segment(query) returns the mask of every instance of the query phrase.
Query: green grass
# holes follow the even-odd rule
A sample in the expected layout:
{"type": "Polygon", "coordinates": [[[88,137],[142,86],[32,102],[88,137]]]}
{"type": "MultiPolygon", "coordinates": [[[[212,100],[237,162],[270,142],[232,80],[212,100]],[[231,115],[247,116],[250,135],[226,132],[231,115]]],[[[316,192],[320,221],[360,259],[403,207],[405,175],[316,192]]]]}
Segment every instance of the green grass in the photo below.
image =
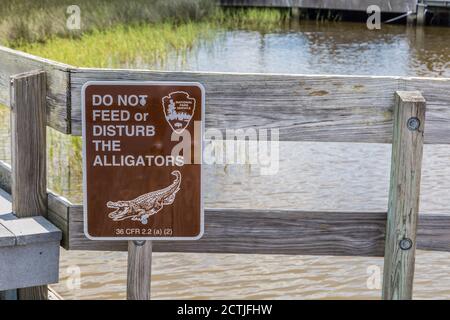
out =
{"type": "Polygon", "coordinates": [[[109,67],[146,68],[163,66],[169,53],[174,52],[181,55],[185,54],[201,40],[212,38],[216,29],[254,29],[264,32],[275,30],[285,25],[289,18],[289,10],[267,9],[223,9],[215,5],[215,0],[80,0],[74,2],[70,0],[0,0],[0,44],[31,53],[35,55],[78,66],[91,67],[109,67]],[[66,8],[75,2],[81,9],[81,30],[69,30],[66,26],[67,17],[66,8]]]}
{"type": "Polygon", "coordinates": [[[287,9],[265,8],[237,8],[235,9],[225,9],[217,10],[214,15],[214,21],[226,28],[239,29],[256,29],[260,31],[274,31],[287,25],[290,18],[290,11],[287,9]]]}
{"type": "Polygon", "coordinates": [[[53,37],[44,43],[35,43],[20,45],[18,49],[35,55],[78,66],[111,68],[116,67],[126,67],[130,68],[143,66],[150,67],[157,63],[163,65],[169,53],[175,51],[181,54],[191,49],[198,40],[208,38],[211,28],[207,22],[195,23],[190,22],[177,25],[167,22],[155,24],[129,26],[119,25],[104,31],[96,30],[84,35],[79,39],[73,39],[53,37]]]}
{"type": "MultiPolygon", "coordinates": [[[[9,45],[15,48],[39,56],[77,66],[107,68],[146,68],[163,67],[169,53],[185,54],[195,46],[199,41],[212,39],[217,29],[255,29],[265,32],[282,27],[289,20],[289,12],[285,10],[267,9],[222,9],[215,7],[207,11],[193,10],[187,11],[173,19],[172,15],[177,15],[182,3],[187,4],[201,4],[205,0],[178,0],[170,4],[160,5],[160,16],[166,17],[158,22],[141,23],[137,18],[131,19],[131,13],[122,13],[124,17],[120,18],[114,16],[112,8],[109,13],[102,13],[106,16],[113,16],[110,22],[111,26],[106,27],[107,23],[100,23],[104,28],[93,27],[78,34],[70,36],[53,33],[41,37],[41,41],[23,40],[17,40],[9,45]],[[127,19],[128,23],[118,23],[127,19]]],[[[144,11],[143,16],[150,17],[150,11],[144,11]]],[[[94,9],[92,17],[99,16],[94,9]]]]}
{"type": "Polygon", "coordinates": [[[232,28],[253,28],[270,30],[282,26],[289,18],[289,9],[268,9],[264,8],[240,9],[226,9],[216,6],[216,0],[76,0],[0,0],[0,44],[12,47],[18,47],[32,43],[44,43],[55,37],[62,38],[79,38],[88,33],[111,29],[120,26],[130,26],[156,24],[168,22],[175,25],[193,22],[202,22],[207,21],[221,27],[232,28]],[[68,7],[74,3],[80,7],[81,30],[71,30],[66,26],[69,15],[67,11],[68,7]]]}
{"type": "Polygon", "coordinates": [[[73,38],[95,30],[103,30],[120,25],[152,24],[164,22],[169,20],[173,23],[183,23],[191,21],[198,21],[215,14],[217,9],[213,0],[76,0],[0,0],[0,44],[15,47],[34,42],[44,42],[55,36],[73,38]],[[65,26],[68,18],[67,7],[74,4],[79,5],[81,12],[81,30],[70,30],[65,26]]]}

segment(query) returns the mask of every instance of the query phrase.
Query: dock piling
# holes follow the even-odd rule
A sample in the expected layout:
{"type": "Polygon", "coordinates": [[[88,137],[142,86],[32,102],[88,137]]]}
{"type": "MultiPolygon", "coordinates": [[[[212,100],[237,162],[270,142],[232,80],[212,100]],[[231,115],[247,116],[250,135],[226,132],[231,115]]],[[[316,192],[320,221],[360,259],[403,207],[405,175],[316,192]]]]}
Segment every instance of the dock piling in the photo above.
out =
{"type": "Polygon", "coordinates": [[[417,26],[422,26],[425,24],[426,12],[426,5],[422,3],[419,3],[417,6],[417,16],[416,14],[417,20],[417,26]]]}

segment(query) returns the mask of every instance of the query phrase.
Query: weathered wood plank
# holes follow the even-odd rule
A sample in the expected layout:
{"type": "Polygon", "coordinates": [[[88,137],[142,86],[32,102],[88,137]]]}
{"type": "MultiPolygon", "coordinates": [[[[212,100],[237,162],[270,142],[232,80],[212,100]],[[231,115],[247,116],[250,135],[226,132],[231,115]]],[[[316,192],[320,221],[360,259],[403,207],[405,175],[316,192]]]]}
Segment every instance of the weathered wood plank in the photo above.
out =
{"type": "Polygon", "coordinates": [[[19,218],[40,215],[47,215],[46,174],[46,129],[45,118],[46,76],[45,72],[39,71],[14,76],[11,81],[12,113],[11,111],[12,181],[13,211],[19,218]]]}
{"type": "Polygon", "coordinates": [[[220,5],[224,6],[247,7],[268,7],[291,8],[293,7],[304,8],[338,10],[366,11],[370,5],[375,5],[379,6],[382,12],[404,13],[409,11],[416,12],[416,0],[409,0],[405,1],[397,0],[388,0],[390,1],[382,0],[220,0],[220,5]]]}
{"type": "MultiPolygon", "coordinates": [[[[11,104],[12,173],[12,208],[15,215],[19,218],[41,215],[47,216],[46,167],[46,90],[47,80],[45,71],[34,71],[11,77],[11,104]]],[[[23,300],[48,298],[48,291],[46,286],[37,286],[18,290],[19,299],[23,300]]]]}
{"type": "MultiPolygon", "coordinates": [[[[302,223],[314,225],[309,219],[316,221],[326,220],[330,217],[337,215],[335,219],[339,220],[342,214],[344,221],[348,221],[347,217],[356,217],[355,228],[359,226],[366,227],[370,230],[377,229],[380,233],[378,237],[382,242],[375,244],[376,250],[367,249],[364,255],[375,256],[383,256],[386,213],[373,213],[375,216],[369,216],[365,213],[357,213],[347,216],[347,213],[313,212],[304,212],[293,210],[248,210],[230,209],[216,210],[207,209],[205,213],[206,217],[206,236],[201,240],[194,243],[172,243],[154,242],[153,248],[154,252],[190,252],[245,253],[269,253],[302,254],[314,254],[314,249],[303,244],[306,240],[302,237],[298,238],[298,232],[293,231],[291,238],[284,239],[290,246],[283,251],[276,245],[277,239],[276,234],[283,230],[283,223],[272,225],[272,219],[284,222],[287,226],[299,223],[301,219],[307,219],[302,223]],[[247,228],[239,233],[244,245],[235,242],[228,234],[230,230],[239,229],[243,223],[245,227],[253,225],[262,225],[268,233],[268,239],[261,239],[256,229],[247,234],[247,228]],[[278,219],[280,215],[285,218],[278,219]],[[250,247],[245,246],[247,242],[250,247]]],[[[128,251],[128,243],[124,241],[90,241],[83,235],[83,221],[82,206],[72,204],[65,199],[58,196],[51,200],[49,195],[49,215],[48,219],[64,232],[62,246],[67,249],[75,250],[128,251]],[[59,208],[57,222],[51,212],[54,208],[59,208]],[[55,206],[50,205],[54,201],[59,203],[55,206]]],[[[450,252],[450,215],[432,214],[420,214],[419,219],[417,248],[425,250],[445,251],[450,252]]],[[[322,254],[358,255],[358,251],[336,249],[333,243],[330,248],[322,248],[322,254]]],[[[316,230],[315,241],[321,237],[321,228],[308,231],[313,234],[316,230]]],[[[323,246],[323,240],[316,243],[318,247],[323,246]]],[[[351,239],[356,236],[350,235],[351,239]]]]}
{"type": "Polygon", "coordinates": [[[62,230],[62,239],[61,246],[68,247],[68,241],[67,237],[68,233],[68,227],[67,223],[68,219],[69,208],[71,204],[66,198],[57,195],[49,191],[48,190],[47,196],[48,208],[48,212],[47,216],[48,220],[52,222],[55,226],[62,230]]]}
{"type": "Polygon", "coordinates": [[[152,248],[152,241],[128,241],[128,254],[127,277],[127,300],[150,300],[151,278],[152,248]]]}
{"type": "Polygon", "coordinates": [[[450,98],[444,93],[449,90],[449,79],[406,78],[395,77],[319,76],[261,74],[236,74],[173,72],[159,72],[140,70],[109,70],[79,69],[0,46],[0,102],[9,105],[9,75],[35,69],[45,70],[48,74],[47,124],[63,132],[70,133],[72,124],[74,134],[81,135],[80,91],[83,83],[90,80],[175,80],[200,81],[207,86],[207,126],[213,128],[281,128],[281,140],[292,141],[318,141],[391,142],[391,129],[393,100],[391,94],[395,90],[409,90],[420,89],[429,103],[428,133],[424,143],[449,143],[450,98]],[[344,106],[334,101],[346,101],[344,106]]]}
{"type": "MultiPolygon", "coordinates": [[[[168,242],[158,241],[153,241],[153,252],[238,253],[325,255],[372,256],[384,256],[384,239],[386,224],[386,213],[305,212],[296,210],[252,210],[230,209],[205,209],[205,234],[203,238],[197,241],[168,242]]],[[[419,249],[431,250],[450,251],[450,215],[421,214],[420,218],[417,245],[419,249]]],[[[75,205],[70,208],[69,249],[74,250],[98,250],[127,251],[127,241],[90,241],[83,235],[83,221],[82,206],[75,205]]]]}
{"type": "MultiPolygon", "coordinates": [[[[254,253],[277,254],[345,255],[382,256],[384,251],[384,240],[385,214],[316,212],[306,212],[291,210],[248,210],[226,209],[221,210],[205,209],[205,235],[199,241],[177,241],[173,242],[153,241],[153,252],[194,252],[217,253],[254,253]]],[[[82,206],[73,206],[70,211],[70,221],[69,229],[70,245],[69,249],[78,250],[127,250],[127,242],[115,241],[89,241],[83,234],[83,223],[82,206]]]]}
{"type": "MultiPolygon", "coordinates": [[[[58,228],[63,231],[63,237],[61,245],[64,247],[68,247],[68,241],[67,237],[68,233],[68,223],[67,225],[69,208],[72,204],[65,198],[61,196],[57,195],[52,192],[48,190],[47,193],[47,203],[48,207],[47,218],[58,228]]],[[[0,188],[10,194],[11,192],[12,177],[11,176],[11,166],[4,162],[0,161],[0,188]]]]}
{"type": "Polygon", "coordinates": [[[397,91],[396,96],[396,103],[394,111],[394,131],[392,149],[391,172],[387,222],[383,282],[383,299],[394,300],[412,299],[412,292],[415,263],[416,238],[419,208],[421,171],[425,122],[425,112],[426,102],[419,91],[397,91]]]}
{"type": "Polygon", "coordinates": [[[90,80],[179,81],[198,81],[206,87],[206,129],[216,128],[224,133],[226,129],[242,129],[275,128],[280,129],[280,141],[366,142],[385,143],[392,143],[392,113],[394,102],[394,91],[399,90],[413,90],[410,88],[420,87],[428,102],[427,134],[424,143],[450,143],[450,94],[450,79],[352,76],[327,76],[259,74],[207,73],[183,72],[162,72],[138,70],[73,69],[71,73],[72,111],[72,134],[81,135],[81,86],[90,80]]]}
{"type": "Polygon", "coordinates": [[[70,109],[69,70],[70,66],[42,58],[4,47],[0,46],[0,103],[9,106],[11,105],[9,88],[10,84],[10,77],[14,75],[35,70],[41,70],[47,72],[47,87],[48,89],[46,98],[47,106],[47,124],[55,129],[64,133],[70,133],[70,109]]]}
{"type": "MultiPolygon", "coordinates": [[[[11,202],[9,202],[5,210],[0,205],[0,290],[5,290],[40,285],[48,283],[53,283],[58,281],[58,275],[59,261],[58,257],[59,251],[59,241],[61,238],[61,231],[51,224],[42,216],[18,219],[15,215],[10,213],[11,202]],[[7,230],[6,238],[3,231],[7,230]],[[29,272],[32,268],[33,272],[29,272]]],[[[3,191],[0,191],[0,198],[7,202],[12,200],[7,196],[3,199],[3,191]]],[[[0,300],[5,299],[9,299],[5,292],[0,292],[0,300]]],[[[18,290],[13,290],[9,293],[16,292],[18,290]]]]}
{"type": "Polygon", "coordinates": [[[60,230],[43,217],[41,216],[37,216],[35,217],[24,218],[16,219],[4,220],[0,220],[0,226],[2,226],[8,230],[14,235],[16,240],[14,245],[27,245],[40,242],[60,242],[62,234],[60,230]]]}
{"type": "MultiPolygon", "coordinates": [[[[50,283],[55,283],[58,281],[59,253],[59,244],[56,240],[55,242],[40,242],[23,245],[18,245],[0,248],[0,290],[7,290],[26,287],[33,287],[26,289],[32,291],[33,295],[26,292],[24,295],[23,289],[19,289],[19,299],[34,299],[39,292],[39,296],[44,288],[43,284],[50,283]]],[[[44,297],[47,294],[43,293],[44,297]]]]}
{"type": "Polygon", "coordinates": [[[416,241],[418,249],[435,251],[439,251],[450,252],[450,215],[441,215],[419,214],[419,219],[418,226],[417,237],[416,241]]]}

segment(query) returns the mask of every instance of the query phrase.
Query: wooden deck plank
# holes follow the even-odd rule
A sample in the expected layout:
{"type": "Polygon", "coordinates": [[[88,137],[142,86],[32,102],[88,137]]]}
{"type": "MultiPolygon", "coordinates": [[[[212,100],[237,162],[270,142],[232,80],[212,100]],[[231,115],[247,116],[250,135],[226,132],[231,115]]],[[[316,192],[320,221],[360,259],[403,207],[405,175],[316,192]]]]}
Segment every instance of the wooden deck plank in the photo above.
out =
{"type": "Polygon", "coordinates": [[[16,245],[25,245],[40,242],[51,242],[60,241],[62,235],[60,230],[42,216],[38,216],[34,217],[6,220],[1,220],[0,224],[8,230],[15,236],[16,240],[16,245]]]}
{"type": "MultiPolygon", "coordinates": [[[[59,245],[61,237],[61,231],[54,226],[42,216],[19,219],[11,213],[11,198],[2,190],[0,190],[0,290],[6,290],[34,286],[41,286],[48,283],[54,283],[58,281],[59,255],[59,245]]],[[[0,299],[10,299],[4,292],[0,295],[0,299]]]]}

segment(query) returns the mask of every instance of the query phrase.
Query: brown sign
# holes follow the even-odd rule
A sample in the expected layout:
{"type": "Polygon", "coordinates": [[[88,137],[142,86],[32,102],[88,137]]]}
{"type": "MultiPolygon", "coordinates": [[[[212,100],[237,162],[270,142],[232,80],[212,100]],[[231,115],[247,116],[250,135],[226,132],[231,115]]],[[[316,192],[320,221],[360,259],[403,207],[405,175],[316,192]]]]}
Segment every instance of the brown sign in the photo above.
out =
{"type": "Polygon", "coordinates": [[[86,236],[91,239],[108,240],[131,240],[136,239],[165,240],[199,239],[203,233],[202,176],[201,167],[204,103],[204,89],[199,83],[170,82],[104,82],[96,81],[86,83],[82,88],[83,109],[84,228],[86,236]]]}

